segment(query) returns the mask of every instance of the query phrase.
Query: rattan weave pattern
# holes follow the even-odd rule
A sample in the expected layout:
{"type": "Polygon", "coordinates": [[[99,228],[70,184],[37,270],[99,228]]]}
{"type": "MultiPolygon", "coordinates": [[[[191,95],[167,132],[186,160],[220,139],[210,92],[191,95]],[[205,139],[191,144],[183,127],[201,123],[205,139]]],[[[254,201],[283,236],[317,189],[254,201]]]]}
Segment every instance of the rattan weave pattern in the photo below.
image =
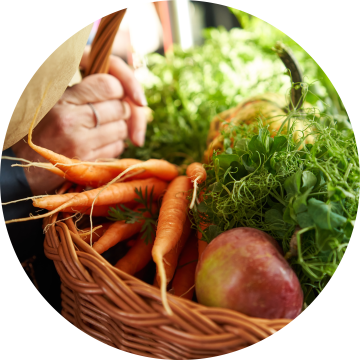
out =
{"type": "Polygon", "coordinates": [[[49,219],[45,219],[45,225],[49,225],[47,229],[44,244],[45,253],[48,258],[53,260],[62,283],[62,315],[75,326],[96,339],[116,348],[132,353],[148,357],[172,359],[188,359],[207,358],[235,351],[256,343],[271,335],[289,323],[288,319],[271,320],[252,318],[231,310],[216,308],[209,308],[182,298],[169,295],[169,303],[174,313],[171,317],[164,311],[159,290],[115,268],[79,237],[71,220],[56,223],[57,213],[49,219]]]}

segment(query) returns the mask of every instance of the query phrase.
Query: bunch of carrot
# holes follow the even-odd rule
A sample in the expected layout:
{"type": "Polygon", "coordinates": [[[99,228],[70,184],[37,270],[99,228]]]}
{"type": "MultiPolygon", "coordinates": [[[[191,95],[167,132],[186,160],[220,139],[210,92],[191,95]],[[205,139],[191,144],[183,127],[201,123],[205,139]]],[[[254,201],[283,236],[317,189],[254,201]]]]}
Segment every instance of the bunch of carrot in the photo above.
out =
{"type": "Polygon", "coordinates": [[[62,212],[65,219],[75,213],[90,214],[90,227],[78,232],[100,255],[121,241],[127,241],[130,248],[124,257],[115,264],[116,267],[132,275],[136,274],[152,260],[156,263],[156,275],[153,283],[159,285],[164,306],[168,314],[172,314],[166,295],[169,287],[174,294],[191,299],[193,294],[195,267],[204,242],[197,238],[191,228],[188,212],[189,207],[193,206],[197,196],[197,185],[206,180],[206,172],[200,163],[194,163],[187,167],[186,176],[179,176],[178,168],[166,161],[153,159],[144,162],[134,159],[123,159],[110,162],[97,162],[91,163],[74,160],[33,144],[31,137],[36,114],[29,130],[28,143],[30,147],[45,158],[50,163],[30,165],[43,167],[69,180],[62,187],[59,194],[33,198],[33,206],[48,210],[47,213],[27,218],[10,220],[6,223],[25,221],[47,217],[55,213],[62,212]],[[152,191],[153,204],[147,204],[153,209],[158,207],[158,198],[163,197],[152,242],[145,242],[141,233],[144,222],[150,214],[142,212],[137,198],[147,191],[152,191]],[[127,223],[123,220],[110,223],[107,219],[101,226],[93,227],[92,217],[108,217],[109,208],[122,204],[136,212],[141,212],[144,220],[127,223]],[[189,199],[192,187],[194,188],[191,203],[189,199]],[[92,189],[83,191],[87,186],[92,189]]]}

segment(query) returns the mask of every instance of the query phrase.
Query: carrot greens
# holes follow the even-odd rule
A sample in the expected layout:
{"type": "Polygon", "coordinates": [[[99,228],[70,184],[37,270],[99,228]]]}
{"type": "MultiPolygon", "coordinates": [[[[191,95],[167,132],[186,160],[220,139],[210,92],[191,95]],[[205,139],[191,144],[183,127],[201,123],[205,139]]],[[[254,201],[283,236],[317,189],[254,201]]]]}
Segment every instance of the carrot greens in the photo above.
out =
{"type": "Polygon", "coordinates": [[[352,233],[359,202],[360,176],[359,159],[354,135],[349,121],[342,117],[334,117],[320,113],[312,109],[290,111],[285,121],[295,120],[290,128],[284,132],[273,134],[259,123],[251,129],[246,125],[235,126],[223,133],[225,151],[221,154],[214,152],[211,163],[207,167],[207,181],[199,186],[202,193],[202,202],[194,207],[193,213],[197,229],[203,233],[204,239],[208,242],[224,231],[241,226],[257,228],[270,234],[281,244],[285,255],[299,277],[308,304],[312,301],[315,295],[321,291],[333,274],[344,254],[352,233]],[[303,122],[305,128],[311,131],[314,141],[306,143],[305,129],[295,136],[295,122],[303,122]],[[203,231],[200,225],[208,224],[203,231]]]}
{"type": "Polygon", "coordinates": [[[135,210],[131,210],[123,204],[119,204],[118,206],[110,208],[108,213],[109,215],[108,219],[112,221],[124,221],[127,223],[133,224],[137,222],[144,222],[140,232],[143,233],[141,237],[145,242],[146,244],[151,243],[155,233],[155,227],[158,216],[158,211],[154,211],[152,206],[153,202],[153,188],[148,195],[148,190],[146,186],[144,193],[142,192],[141,188],[139,189],[135,188],[135,192],[138,197],[134,200],[144,207],[139,207],[135,210]],[[144,214],[148,214],[147,216],[144,214]]]}

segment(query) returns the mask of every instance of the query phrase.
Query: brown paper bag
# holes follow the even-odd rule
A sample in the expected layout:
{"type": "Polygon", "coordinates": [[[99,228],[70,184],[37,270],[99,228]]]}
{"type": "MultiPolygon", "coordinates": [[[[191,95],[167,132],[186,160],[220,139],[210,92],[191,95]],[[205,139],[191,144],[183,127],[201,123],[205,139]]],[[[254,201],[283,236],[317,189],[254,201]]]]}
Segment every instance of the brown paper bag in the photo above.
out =
{"type": "Polygon", "coordinates": [[[28,132],[31,122],[41,98],[48,84],[51,83],[44,101],[36,120],[36,125],[55,104],[59,99],[72,79],[74,75],[78,70],[79,64],[89,35],[93,24],[90,25],[81,30],[70,38],[54,51],[33,76],[21,96],[12,115],[6,135],[3,150],[9,148],[25,136],[28,132]]]}

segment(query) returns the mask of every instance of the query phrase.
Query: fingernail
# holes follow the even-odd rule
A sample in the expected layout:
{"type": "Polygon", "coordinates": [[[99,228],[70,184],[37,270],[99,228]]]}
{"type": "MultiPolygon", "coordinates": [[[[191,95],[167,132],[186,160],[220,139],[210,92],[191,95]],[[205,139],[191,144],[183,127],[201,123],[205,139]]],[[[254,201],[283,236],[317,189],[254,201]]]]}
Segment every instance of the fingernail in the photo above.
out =
{"type": "Polygon", "coordinates": [[[144,145],[145,139],[145,132],[141,130],[139,131],[135,134],[135,140],[138,145],[138,146],[142,147],[144,145]]]}
{"type": "Polygon", "coordinates": [[[136,92],[134,96],[135,99],[138,100],[138,101],[141,105],[146,106],[148,105],[147,100],[144,93],[142,92],[136,92]]]}

